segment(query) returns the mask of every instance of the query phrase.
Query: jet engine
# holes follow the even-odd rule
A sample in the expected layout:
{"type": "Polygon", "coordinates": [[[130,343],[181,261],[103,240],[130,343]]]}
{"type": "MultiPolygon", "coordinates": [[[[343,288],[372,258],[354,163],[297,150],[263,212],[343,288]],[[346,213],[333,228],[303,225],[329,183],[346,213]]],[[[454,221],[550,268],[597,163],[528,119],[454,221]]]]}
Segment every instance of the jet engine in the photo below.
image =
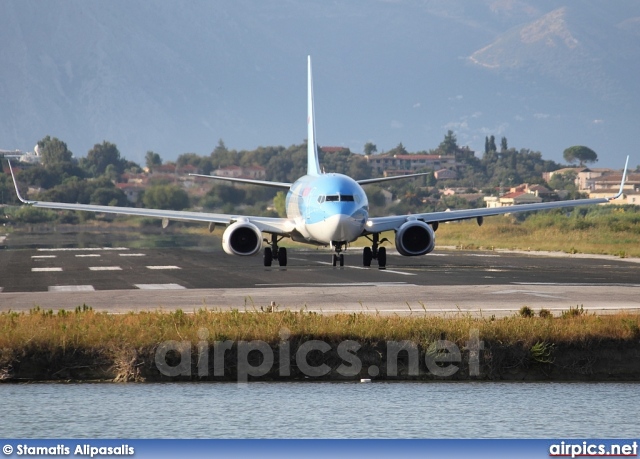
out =
{"type": "Polygon", "coordinates": [[[419,256],[432,252],[435,246],[435,235],[431,226],[421,221],[415,220],[405,222],[397,231],[395,237],[395,244],[399,253],[404,256],[419,256]]]}
{"type": "Polygon", "coordinates": [[[222,243],[223,248],[226,253],[231,255],[248,256],[254,255],[262,248],[262,235],[260,230],[253,224],[248,221],[238,221],[227,227],[223,234],[222,243]]]}

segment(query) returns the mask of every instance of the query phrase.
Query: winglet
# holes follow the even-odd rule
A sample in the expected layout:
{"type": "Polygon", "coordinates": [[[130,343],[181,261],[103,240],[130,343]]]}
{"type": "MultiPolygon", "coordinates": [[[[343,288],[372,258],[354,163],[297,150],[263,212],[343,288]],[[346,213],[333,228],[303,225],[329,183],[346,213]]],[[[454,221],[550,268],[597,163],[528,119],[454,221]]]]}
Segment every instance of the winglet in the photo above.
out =
{"type": "Polygon", "coordinates": [[[611,201],[612,201],[619,198],[623,193],[623,190],[627,175],[628,166],[629,156],[627,156],[623,173],[620,185],[620,189],[616,195],[609,198],[607,198],[611,201]]]}
{"type": "Polygon", "coordinates": [[[308,144],[307,159],[307,174],[316,176],[321,174],[319,164],[316,139],[315,126],[314,104],[313,97],[312,68],[311,70],[311,56],[308,56],[308,116],[307,120],[308,124],[308,136],[307,140],[308,144]]]}
{"type": "Polygon", "coordinates": [[[33,202],[31,201],[25,200],[20,194],[16,179],[9,159],[7,159],[7,160],[14,185],[17,196],[20,201],[28,204],[33,202]]]}

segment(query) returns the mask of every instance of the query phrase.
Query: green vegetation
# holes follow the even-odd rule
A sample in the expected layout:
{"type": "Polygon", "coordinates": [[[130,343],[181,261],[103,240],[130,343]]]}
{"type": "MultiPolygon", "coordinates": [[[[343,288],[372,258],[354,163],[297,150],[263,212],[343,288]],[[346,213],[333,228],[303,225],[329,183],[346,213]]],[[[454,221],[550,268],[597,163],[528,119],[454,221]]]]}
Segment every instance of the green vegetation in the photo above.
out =
{"type": "Polygon", "coordinates": [[[331,340],[356,339],[364,342],[406,339],[421,345],[428,345],[435,340],[446,339],[460,344],[469,339],[469,330],[478,329],[482,340],[512,345],[520,343],[530,347],[537,343],[586,342],[603,339],[638,339],[640,315],[624,314],[595,316],[588,314],[581,308],[572,308],[557,318],[524,317],[519,314],[501,319],[479,318],[463,315],[455,317],[412,317],[384,316],[364,313],[327,315],[298,311],[264,312],[252,307],[243,312],[236,310],[223,312],[201,309],[189,314],[179,310],[172,312],[146,312],[122,314],[96,313],[90,306],[83,304],[70,311],[42,310],[37,306],[28,313],[0,312],[0,348],[3,353],[16,351],[29,346],[51,351],[61,348],[77,347],[152,346],[166,340],[182,340],[199,341],[198,332],[202,327],[209,331],[209,341],[222,340],[262,340],[269,343],[278,343],[283,326],[294,336],[331,340]]]}
{"type": "Polygon", "coordinates": [[[436,235],[438,245],[454,245],[459,247],[488,249],[497,248],[542,251],[562,251],[570,253],[586,253],[615,255],[623,257],[640,257],[640,209],[635,206],[613,206],[609,205],[575,209],[570,213],[559,211],[536,212],[528,216],[486,218],[482,226],[478,227],[475,221],[469,221],[440,225],[436,235]]]}
{"type": "MultiPolygon", "coordinates": [[[[375,359],[384,358],[384,342],[410,340],[423,354],[431,349],[435,341],[445,339],[451,341],[464,350],[472,332],[476,331],[484,344],[481,370],[484,379],[522,378],[521,373],[534,371],[534,377],[547,377],[552,370],[561,378],[591,375],[594,370],[595,355],[606,356],[606,352],[615,351],[614,367],[621,357],[619,349],[624,348],[636,353],[640,330],[640,315],[621,314],[598,316],[581,313],[567,313],[558,318],[523,317],[519,314],[501,319],[464,316],[450,317],[407,317],[354,314],[323,315],[314,313],[282,311],[275,309],[219,312],[201,309],[190,314],[180,310],[173,312],[146,312],[115,315],[95,312],[86,304],[69,311],[42,310],[37,307],[26,313],[0,312],[0,379],[24,378],[29,379],[73,379],[76,373],[78,379],[104,378],[125,381],[159,377],[153,366],[155,351],[159,345],[169,340],[190,342],[195,354],[204,338],[211,347],[215,341],[264,341],[275,351],[282,339],[282,332],[286,329],[293,356],[298,345],[311,340],[322,340],[335,349],[343,340],[353,340],[363,347],[357,353],[366,363],[382,363],[375,359]]],[[[623,366],[621,371],[627,378],[639,372],[623,366]]],[[[608,369],[596,368],[605,377],[611,377],[608,369]]],[[[330,360],[335,357],[332,350],[325,357],[330,360]]],[[[456,379],[468,377],[461,373],[456,379]]]]}
{"type": "Polygon", "coordinates": [[[565,160],[570,163],[579,162],[580,166],[584,166],[585,163],[592,163],[598,161],[597,154],[591,149],[585,146],[573,146],[564,150],[563,155],[565,160]]]}

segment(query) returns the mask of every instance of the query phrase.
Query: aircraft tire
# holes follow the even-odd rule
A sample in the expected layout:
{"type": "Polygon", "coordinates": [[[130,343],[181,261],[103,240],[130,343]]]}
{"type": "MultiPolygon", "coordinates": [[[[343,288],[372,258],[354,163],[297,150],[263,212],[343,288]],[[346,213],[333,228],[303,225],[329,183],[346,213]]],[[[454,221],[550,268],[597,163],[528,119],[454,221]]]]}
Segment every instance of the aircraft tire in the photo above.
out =
{"type": "Polygon", "coordinates": [[[385,268],[387,259],[386,252],[386,248],[381,246],[378,250],[378,264],[379,268],[385,268]]]}
{"type": "Polygon", "coordinates": [[[279,248],[278,251],[278,261],[280,266],[282,267],[287,266],[287,252],[286,248],[279,248]]]}
{"type": "Polygon", "coordinates": [[[368,267],[370,267],[373,258],[372,253],[372,251],[370,247],[365,247],[363,250],[363,266],[368,267]]]}

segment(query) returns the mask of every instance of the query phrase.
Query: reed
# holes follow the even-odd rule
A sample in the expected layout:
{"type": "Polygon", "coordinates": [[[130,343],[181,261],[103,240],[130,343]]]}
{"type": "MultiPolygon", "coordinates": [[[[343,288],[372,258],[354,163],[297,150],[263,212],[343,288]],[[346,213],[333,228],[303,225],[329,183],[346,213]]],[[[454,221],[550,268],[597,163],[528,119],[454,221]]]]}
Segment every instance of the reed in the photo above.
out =
{"type": "Polygon", "coordinates": [[[318,339],[334,342],[350,339],[364,343],[409,340],[421,345],[427,345],[436,340],[446,339],[463,346],[471,330],[477,329],[481,340],[510,345],[518,344],[530,347],[537,342],[560,343],[583,343],[605,340],[637,340],[640,336],[640,314],[590,315],[575,307],[560,317],[517,315],[501,319],[472,317],[465,315],[454,317],[405,317],[358,313],[354,314],[323,315],[314,313],[284,311],[280,312],[242,311],[221,312],[203,309],[187,313],[180,310],[173,312],[145,312],[117,315],[95,312],[85,306],[72,311],[47,311],[36,308],[28,313],[0,312],[0,355],[13,355],[26,349],[48,352],[56,352],[74,349],[124,349],[154,347],[167,340],[190,341],[195,344],[202,339],[202,329],[206,330],[208,342],[227,340],[239,341],[261,340],[271,344],[279,343],[281,332],[286,329],[292,338],[299,340],[318,339]]]}

